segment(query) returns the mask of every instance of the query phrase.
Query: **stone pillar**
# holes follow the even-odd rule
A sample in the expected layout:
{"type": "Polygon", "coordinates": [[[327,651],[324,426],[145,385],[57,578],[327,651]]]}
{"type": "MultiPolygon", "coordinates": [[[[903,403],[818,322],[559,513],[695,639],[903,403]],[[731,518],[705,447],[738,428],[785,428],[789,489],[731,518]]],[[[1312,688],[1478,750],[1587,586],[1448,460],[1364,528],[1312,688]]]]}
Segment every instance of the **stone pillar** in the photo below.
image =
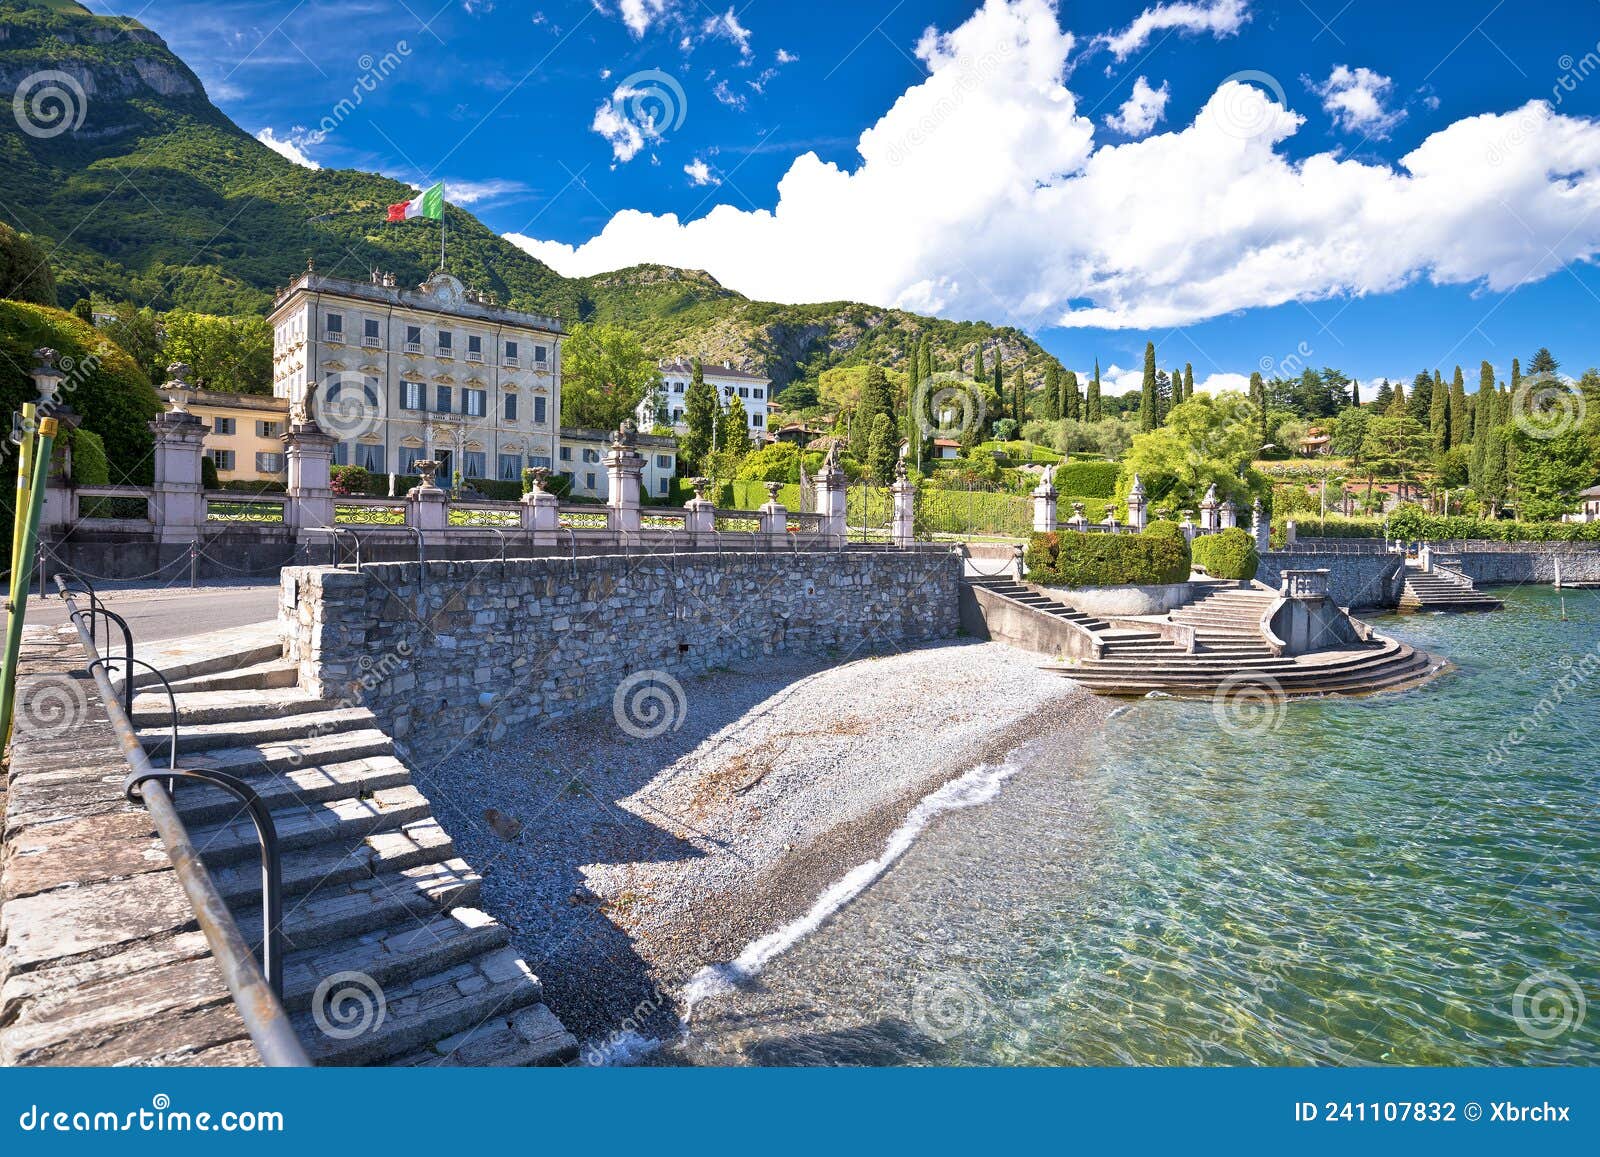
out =
{"type": "Polygon", "coordinates": [[[1067,525],[1073,530],[1081,532],[1085,531],[1088,525],[1084,503],[1076,500],[1072,505],[1072,515],[1067,521],[1067,525]]]}
{"type": "Polygon", "coordinates": [[[1057,492],[1053,486],[1053,468],[1047,467],[1044,472],[1040,483],[1031,493],[1033,521],[1033,529],[1035,533],[1047,533],[1057,530],[1057,492]]]}
{"type": "Polygon", "coordinates": [[[1297,524],[1295,520],[1288,520],[1286,523],[1286,534],[1285,539],[1286,547],[1291,548],[1295,546],[1297,539],[1297,524]]]}
{"type": "Polygon", "coordinates": [[[1258,497],[1253,503],[1252,512],[1252,532],[1258,552],[1265,553],[1270,547],[1270,525],[1266,518],[1260,501],[1258,497]]]}
{"type": "Polygon", "coordinates": [[[559,516],[559,498],[544,488],[549,475],[549,468],[537,467],[533,469],[533,488],[521,498],[521,525],[524,530],[530,532],[533,546],[554,546],[558,540],[559,516]]]}
{"type": "Polygon", "coordinates": [[[1142,531],[1147,525],[1147,511],[1146,492],[1139,475],[1135,474],[1128,498],[1128,523],[1136,531],[1142,531]]]}
{"type": "Polygon", "coordinates": [[[906,464],[902,459],[897,462],[895,470],[896,478],[890,488],[893,500],[892,539],[896,547],[908,547],[913,543],[916,494],[916,485],[908,479],[906,464]]]}
{"type": "Polygon", "coordinates": [[[1192,518],[1193,511],[1184,510],[1180,527],[1186,539],[1192,543],[1196,535],[1196,527],[1192,518]]]}
{"type": "Polygon", "coordinates": [[[1200,529],[1207,531],[1214,531],[1218,529],[1218,509],[1219,505],[1215,483],[1208,487],[1200,505],[1200,529]]]}
{"type": "Polygon", "coordinates": [[[189,367],[180,363],[170,366],[164,391],[171,408],[149,424],[154,436],[154,482],[150,503],[150,514],[158,542],[191,542],[199,537],[206,523],[207,512],[201,479],[201,460],[205,435],[209,428],[197,417],[186,410],[189,388],[185,380],[189,367]]]}
{"type": "Polygon", "coordinates": [[[71,432],[80,427],[83,419],[66,404],[55,401],[46,411],[41,404],[41,413],[56,418],[60,427],[53,452],[51,468],[47,471],[40,523],[41,543],[45,541],[46,532],[70,527],[72,519],[72,487],[74,464],[70,440],[71,432]]]}
{"type": "Polygon", "coordinates": [[[615,531],[636,536],[641,528],[640,497],[641,478],[646,460],[635,450],[636,438],[635,425],[631,419],[624,419],[613,436],[613,442],[605,461],[608,480],[608,505],[610,512],[610,527],[615,531]]]}
{"type": "Polygon", "coordinates": [[[776,482],[767,482],[768,501],[758,508],[759,521],[762,534],[770,546],[779,547],[787,544],[787,509],[778,502],[778,494],[781,484],[776,482]]]}
{"type": "Polygon", "coordinates": [[[715,504],[706,496],[711,484],[709,479],[702,477],[694,477],[689,480],[695,492],[696,497],[685,504],[684,528],[694,544],[710,540],[714,532],[715,504]]]}
{"type": "Polygon", "coordinates": [[[429,459],[423,459],[414,463],[421,477],[419,485],[407,491],[406,524],[422,531],[442,531],[448,526],[448,495],[435,482],[439,462],[429,459]]]}
{"type": "Polygon", "coordinates": [[[1237,516],[1237,507],[1230,497],[1222,503],[1219,509],[1219,528],[1224,529],[1230,529],[1237,528],[1238,523],[1237,516]]]}
{"type": "Polygon", "coordinates": [[[314,420],[292,422],[284,437],[287,478],[285,519],[302,540],[319,527],[333,527],[335,515],[331,478],[332,460],[337,439],[321,430],[314,420]]]}
{"type": "Polygon", "coordinates": [[[846,479],[838,460],[838,444],[835,440],[830,445],[827,457],[814,482],[818,511],[821,515],[821,529],[828,546],[844,546],[847,540],[847,510],[846,479]]]}
{"type": "MultiPolygon", "coordinates": [[[[1119,523],[1114,513],[1108,512],[1101,525],[1105,527],[1108,532],[1114,534],[1119,532],[1119,523]]],[[[1141,528],[1135,527],[1130,525],[1130,529],[1136,531],[1141,528]]]]}

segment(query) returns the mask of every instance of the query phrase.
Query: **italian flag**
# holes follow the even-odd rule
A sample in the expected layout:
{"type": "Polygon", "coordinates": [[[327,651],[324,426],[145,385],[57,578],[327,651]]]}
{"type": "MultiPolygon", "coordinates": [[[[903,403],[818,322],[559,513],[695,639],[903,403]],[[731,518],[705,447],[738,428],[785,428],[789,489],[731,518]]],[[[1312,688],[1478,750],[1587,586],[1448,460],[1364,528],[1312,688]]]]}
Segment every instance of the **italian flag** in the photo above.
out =
{"type": "Polygon", "coordinates": [[[393,204],[388,207],[388,222],[396,222],[419,217],[434,220],[442,220],[444,201],[443,181],[425,190],[411,201],[393,204]]]}

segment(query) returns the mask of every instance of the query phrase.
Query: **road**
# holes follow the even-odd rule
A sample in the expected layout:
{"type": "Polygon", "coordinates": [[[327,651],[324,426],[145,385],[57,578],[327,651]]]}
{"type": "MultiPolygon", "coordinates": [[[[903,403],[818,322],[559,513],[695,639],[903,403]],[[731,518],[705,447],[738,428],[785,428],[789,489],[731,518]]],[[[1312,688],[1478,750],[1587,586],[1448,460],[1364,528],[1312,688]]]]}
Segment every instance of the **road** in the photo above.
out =
{"type": "MultiPolygon", "coordinates": [[[[108,589],[101,592],[103,604],[126,619],[136,642],[144,643],[195,635],[275,618],[280,589],[276,583],[249,586],[137,589],[108,589]]],[[[67,622],[67,611],[58,597],[42,601],[30,596],[27,612],[27,624],[55,625],[67,622]]]]}

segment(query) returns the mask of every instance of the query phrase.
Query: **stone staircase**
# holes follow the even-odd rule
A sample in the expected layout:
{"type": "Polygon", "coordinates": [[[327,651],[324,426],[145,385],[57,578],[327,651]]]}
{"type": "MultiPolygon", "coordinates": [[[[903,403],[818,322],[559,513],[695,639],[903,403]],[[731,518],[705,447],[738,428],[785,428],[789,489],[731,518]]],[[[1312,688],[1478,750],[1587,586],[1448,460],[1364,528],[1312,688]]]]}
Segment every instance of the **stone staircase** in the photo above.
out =
{"type": "MultiPolygon", "coordinates": [[[[477,907],[481,879],[461,857],[390,740],[366,709],[312,697],[298,687],[296,670],[273,645],[205,657],[174,671],[179,727],[178,766],[229,772],[246,780],[269,805],[279,833],[284,896],[285,1006],[307,1051],[318,1065],[524,1065],[561,1063],[576,1055],[576,1042],[541,1001],[541,985],[510,945],[508,929],[477,907]]],[[[234,797],[210,785],[182,783],[175,794],[185,824],[247,941],[258,944],[261,934],[259,853],[253,825],[234,797]]],[[[167,694],[148,677],[136,681],[133,722],[157,767],[165,766],[170,736],[167,694]]]]}
{"type": "Polygon", "coordinates": [[[1466,575],[1426,571],[1408,562],[1406,566],[1404,588],[1399,603],[1400,610],[1417,611],[1480,611],[1497,610],[1503,607],[1501,600],[1478,590],[1466,575]]]}

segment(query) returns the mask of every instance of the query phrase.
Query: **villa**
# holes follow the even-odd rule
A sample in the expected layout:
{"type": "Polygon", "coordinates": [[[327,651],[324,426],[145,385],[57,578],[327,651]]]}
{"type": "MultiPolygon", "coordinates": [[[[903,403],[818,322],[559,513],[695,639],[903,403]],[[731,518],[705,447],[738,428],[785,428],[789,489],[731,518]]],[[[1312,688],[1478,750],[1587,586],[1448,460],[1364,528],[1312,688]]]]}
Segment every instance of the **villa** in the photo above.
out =
{"type": "MultiPolygon", "coordinates": [[[[736,395],[746,412],[752,440],[757,442],[766,441],[771,379],[726,365],[701,361],[702,378],[716,390],[721,405],[725,408],[736,395]]],[[[658,363],[662,379],[662,397],[668,425],[680,436],[687,430],[684,414],[686,393],[693,374],[693,362],[683,359],[658,363]]],[[[637,407],[636,417],[640,430],[648,430],[658,425],[653,398],[647,396],[637,407]]]]}

